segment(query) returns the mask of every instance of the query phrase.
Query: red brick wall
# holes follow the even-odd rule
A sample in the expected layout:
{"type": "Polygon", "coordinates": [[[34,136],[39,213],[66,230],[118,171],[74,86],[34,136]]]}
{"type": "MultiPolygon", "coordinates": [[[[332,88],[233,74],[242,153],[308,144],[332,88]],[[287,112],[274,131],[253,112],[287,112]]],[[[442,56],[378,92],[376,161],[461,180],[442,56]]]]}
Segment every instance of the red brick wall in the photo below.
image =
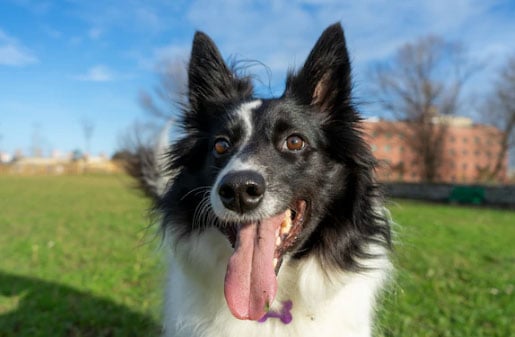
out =
{"type": "MultiPolygon", "coordinates": [[[[457,126],[449,124],[444,145],[444,162],[439,171],[439,181],[444,182],[471,183],[481,181],[481,169],[493,166],[501,149],[499,140],[502,134],[498,129],[484,125],[457,126]]],[[[379,180],[386,181],[419,182],[422,181],[420,167],[415,155],[402,134],[407,127],[405,123],[399,122],[380,121],[376,122],[366,121],[362,124],[367,140],[380,164],[377,173],[379,180]]],[[[507,156],[503,161],[503,168],[497,179],[501,181],[507,181],[507,156]]]]}

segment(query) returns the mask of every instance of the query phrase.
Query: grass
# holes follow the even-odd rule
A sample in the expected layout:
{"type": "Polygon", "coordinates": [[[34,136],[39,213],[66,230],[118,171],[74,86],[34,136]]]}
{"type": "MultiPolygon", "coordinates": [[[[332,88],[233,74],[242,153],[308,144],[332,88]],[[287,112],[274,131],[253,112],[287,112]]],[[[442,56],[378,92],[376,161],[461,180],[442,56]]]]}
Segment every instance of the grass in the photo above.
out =
{"type": "MultiPolygon", "coordinates": [[[[146,200],[128,188],[130,181],[123,176],[29,177],[0,176],[0,337],[21,336],[159,336],[160,296],[163,268],[155,248],[159,242],[147,228],[145,210],[148,206],[146,200]]],[[[400,224],[394,258],[397,269],[396,278],[382,302],[383,306],[379,313],[377,336],[491,336],[508,337],[515,331],[512,320],[515,315],[513,285],[515,274],[515,212],[439,205],[400,201],[390,207],[394,218],[400,224]]]]}
{"type": "Polygon", "coordinates": [[[127,190],[131,182],[123,176],[49,177],[10,177],[1,176],[0,184],[0,336],[134,336],[157,335],[159,310],[158,301],[161,271],[158,258],[152,244],[146,244],[153,236],[146,231],[149,222],[145,218],[146,200],[127,190]]]}
{"type": "Polygon", "coordinates": [[[380,314],[381,329],[384,336],[403,336],[502,337],[513,336],[515,311],[514,291],[515,271],[515,212],[509,211],[430,204],[415,202],[400,201],[390,207],[393,217],[398,224],[398,242],[394,257],[395,263],[398,269],[395,282],[384,300],[385,304],[380,314]]]}

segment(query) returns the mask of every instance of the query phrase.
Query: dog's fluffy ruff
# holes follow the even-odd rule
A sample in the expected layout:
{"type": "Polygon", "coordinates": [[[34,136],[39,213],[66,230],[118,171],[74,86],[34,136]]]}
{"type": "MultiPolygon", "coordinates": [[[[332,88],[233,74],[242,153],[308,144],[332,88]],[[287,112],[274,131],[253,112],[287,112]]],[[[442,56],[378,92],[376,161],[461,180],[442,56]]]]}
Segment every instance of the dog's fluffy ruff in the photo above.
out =
{"type": "Polygon", "coordinates": [[[263,323],[235,319],[228,309],[223,294],[225,270],[230,256],[233,250],[224,236],[218,230],[211,228],[199,235],[179,240],[174,248],[169,264],[169,270],[165,308],[165,329],[167,337],[212,337],[216,336],[237,337],[289,336],[294,337],[333,336],[366,337],[371,335],[371,331],[374,305],[377,293],[388,276],[391,266],[384,247],[369,245],[369,252],[378,258],[360,261],[367,270],[359,273],[323,270],[319,261],[313,256],[305,259],[285,261],[278,277],[279,288],[275,305],[285,300],[291,300],[293,304],[293,321],[287,326],[277,319],[270,319],[263,323]]]}

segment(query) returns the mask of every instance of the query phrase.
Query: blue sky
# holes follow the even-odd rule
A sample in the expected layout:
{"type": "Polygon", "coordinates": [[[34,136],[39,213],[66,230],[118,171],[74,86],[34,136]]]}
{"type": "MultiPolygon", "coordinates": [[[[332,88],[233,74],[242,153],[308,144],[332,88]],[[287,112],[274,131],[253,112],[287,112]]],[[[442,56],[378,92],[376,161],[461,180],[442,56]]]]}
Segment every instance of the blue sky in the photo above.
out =
{"type": "MultiPolygon", "coordinates": [[[[371,100],[362,93],[366,85],[366,71],[376,62],[388,60],[402,44],[428,34],[436,34],[452,40],[460,40],[467,46],[471,57],[488,63],[470,82],[469,91],[480,94],[487,90],[498,68],[509,55],[515,54],[515,1],[432,0],[394,1],[295,0],[265,1],[239,0],[212,1],[206,0],[147,0],[62,1],[2,0],[0,4],[0,151],[12,152],[18,148],[29,155],[35,143],[47,154],[54,148],[63,152],[85,148],[85,139],[80,121],[90,120],[94,125],[90,152],[111,154],[117,149],[119,136],[133,121],[146,119],[138,102],[139,92],[151,92],[157,83],[157,64],[167,58],[187,59],[194,30],[203,30],[215,40],[225,57],[258,60],[270,67],[272,87],[278,95],[288,67],[301,65],[323,28],[339,20],[344,26],[353,64],[358,99],[371,100]]],[[[375,114],[364,107],[364,115],[375,114]]],[[[263,69],[255,69],[263,77],[263,69]]]]}

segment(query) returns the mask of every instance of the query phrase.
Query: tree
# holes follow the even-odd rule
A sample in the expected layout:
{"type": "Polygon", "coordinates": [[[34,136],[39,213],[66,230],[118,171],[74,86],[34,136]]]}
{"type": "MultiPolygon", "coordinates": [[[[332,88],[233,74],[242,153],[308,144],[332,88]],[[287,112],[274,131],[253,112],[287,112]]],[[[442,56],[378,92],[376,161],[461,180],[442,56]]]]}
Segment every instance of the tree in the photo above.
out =
{"type": "Polygon", "coordinates": [[[147,113],[151,116],[166,122],[175,119],[178,106],[179,108],[186,104],[187,77],[186,68],[186,62],[178,58],[161,61],[157,67],[159,79],[159,83],[154,89],[154,96],[144,91],[140,91],[139,100],[140,104],[147,113]],[[157,102],[154,97],[157,97],[157,102]]]}
{"type": "Polygon", "coordinates": [[[378,98],[380,106],[388,112],[396,119],[405,123],[398,124],[390,123],[395,130],[387,130],[396,133],[404,139],[406,145],[414,155],[419,167],[421,179],[430,182],[437,181],[439,177],[439,170],[444,160],[444,148],[447,131],[447,125],[445,116],[453,115],[460,109],[460,98],[464,84],[473,72],[473,67],[466,57],[464,49],[460,44],[449,42],[434,36],[428,36],[400,47],[392,61],[379,64],[371,71],[372,94],[378,98]]]}
{"type": "Polygon", "coordinates": [[[81,127],[82,127],[86,143],[85,154],[90,155],[90,145],[95,125],[94,124],[91,120],[87,118],[83,118],[81,121],[81,127]]]}
{"type": "Polygon", "coordinates": [[[502,132],[500,137],[496,137],[501,149],[494,160],[494,165],[483,168],[483,177],[488,180],[497,180],[505,166],[506,158],[509,153],[515,146],[515,55],[512,55],[500,70],[494,84],[493,89],[489,94],[486,99],[482,109],[482,120],[486,123],[493,125],[502,132]]]}
{"type": "Polygon", "coordinates": [[[136,121],[119,136],[119,148],[116,157],[123,165],[127,173],[136,178],[139,188],[149,196],[156,197],[159,188],[165,184],[155,184],[156,181],[168,179],[163,172],[165,168],[163,163],[164,155],[163,151],[166,152],[170,131],[173,127],[178,111],[186,106],[187,75],[185,62],[177,58],[161,62],[158,66],[159,81],[152,94],[142,91],[139,96],[139,102],[149,118],[144,122],[136,121]]]}

